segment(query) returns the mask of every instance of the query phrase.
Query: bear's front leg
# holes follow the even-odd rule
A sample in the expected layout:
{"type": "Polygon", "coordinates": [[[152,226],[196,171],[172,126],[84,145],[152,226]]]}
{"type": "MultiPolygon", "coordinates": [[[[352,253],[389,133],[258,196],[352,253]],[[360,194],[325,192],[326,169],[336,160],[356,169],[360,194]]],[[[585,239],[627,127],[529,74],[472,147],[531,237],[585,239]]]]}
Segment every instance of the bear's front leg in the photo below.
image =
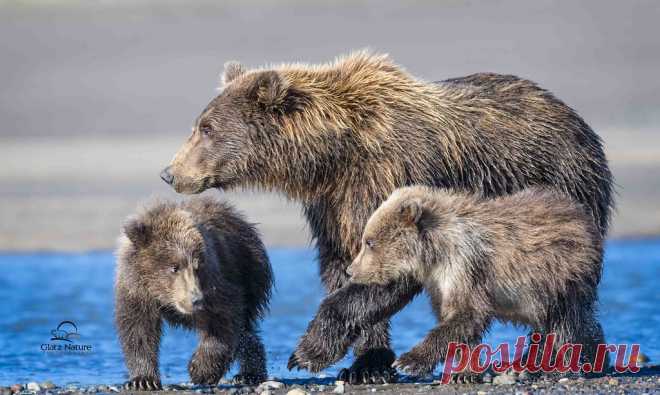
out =
{"type": "Polygon", "coordinates": [[[200,340],[198,345],[188,365],[188,369],[191,380],[194,384],[213,385],[217,384],[229,368],[233,358],[237,342],[237,334],[235,330],[223,330],[219,328],[209,327],[200,330],[199,336],[200,340]]]}
{"type": "Polygon", "coordinates": [[[119,287],[116,291],[115,316],[115,322],[130,378],[123,386],[128,390],[157,390],[161,388],[161,384],[158,369],[158,354],[161,335],[161,319],[158,306],[132,295],[126,290],[119,287]]]}
{"type": "MultiPolygon", "coordinates": [[[[325,298],[315,318],[309,325],[296,350],[289,359],[289,370],[295,367],[317,372],[342,358],[356,339],[374,329],[387,330],[387,325],[375,325],[387,319],[409,303],[416,294],[420,292],[421,286],[411,279],[404,280],[384,286],[374,285],[348,284],[325,298]]],[[[368,371],[389,370],[392,358],[373,358],[374,365],[364,364],[361,373],[368,371]]],[[[364,347],[363,355],[381,355],[381,349],[364,347]]],[[[363,362],[371,362],[366,357],[363,362]]]]}

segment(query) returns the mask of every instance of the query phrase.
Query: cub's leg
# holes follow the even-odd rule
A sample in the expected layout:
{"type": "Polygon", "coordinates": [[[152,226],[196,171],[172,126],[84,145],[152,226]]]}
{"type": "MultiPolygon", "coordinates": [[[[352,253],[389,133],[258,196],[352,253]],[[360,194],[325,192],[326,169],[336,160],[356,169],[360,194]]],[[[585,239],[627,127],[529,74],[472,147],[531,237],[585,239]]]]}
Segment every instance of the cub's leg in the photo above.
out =
{"type": "Polygon", "coordinates": [[[238,384],[259,384],[267,379],[266,357],[264,345],[255,330],[249,329],[244,331],[241,335],[237,350],[237,356],[240,366],[239,373],[234,377],[233,381],[238,384]]]}
{"type": "Polygon", "coordinates": [[[239,328],[236,327],[224,317],[214,316],[205,317],[204,322],[196,322],[199,334],[199,343],[188,365],[188,369],[191,380],[194,384],[198,384],[215,385],[222,378],[229,368],[236,350],[238,343],[238,339],[240,335],[239,328]]]}
{"type": "Polygon", "coordinates": [[[158,306],[133,297],[126,291],[122,289],[116,289],[115,320],[121,345],[129,372],[130,379],[123,386],[128,390],[156,390],[161,388],[158,366],[158,356],[162,324],[158,306]]]}
{"type": "MultiPolygon", "coordinates": [[[[466,313],[460,313],[444,321],[441,325],[436,327],[429,332],[423,341],[399,357],[394,366],[406,373],[413,376],[423,376],[432,373],[437,364],[442,361],[449,363],[453,361],[446,361],[449,343],[454,342],[466,344],[471,349],[481,343],[483,334],[489,326],[490,322],[488,318],[478,314],[466,313]]],[[[479,381],[478,375],[471,373],[468,364],[462,372],[456,373],[451,377],[453,382],[475,382],[479,381]]],[[[454,359],[470,358],[461,354],[459,349],[454,359]]]]}

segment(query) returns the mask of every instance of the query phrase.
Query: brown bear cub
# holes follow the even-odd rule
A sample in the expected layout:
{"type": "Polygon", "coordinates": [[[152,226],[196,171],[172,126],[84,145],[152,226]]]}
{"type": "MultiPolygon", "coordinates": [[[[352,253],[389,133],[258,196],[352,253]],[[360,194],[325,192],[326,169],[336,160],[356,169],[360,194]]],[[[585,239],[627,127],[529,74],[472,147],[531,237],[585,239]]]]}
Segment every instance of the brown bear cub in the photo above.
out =
{"type": "Polygon", "coordinates": [[[158,364],[159,345],[163,321],[194,330],[199,334],[199,343],[188,365],[188,369],[192,382],[198,384],[215,384],[222,378],[234,360],[238,360],[241,368],[235,381],[250,383],[266,380],[265,350],[257,331],[257,322],[267,309],[272,285],[272,271],[265,249],[255,228],[244,220],[232,207],[209,198],[196,198],[183,203],[168,202],[153,204],[125,223],[118,251],[115,291],[115,320],[130,377],[126,389],[153,390],[161,388],[158,364]]]}
{"type": "MultiPolygon", "coordinates": [[[[446,355],[449,342],[466,343],[472,348],[479,343],[494,319],[530,327],[536,334],[556,333],[555,346],[566,343],[583,344],[582,361],[594,362],[597,345],[604,342],[603,332],[595,316],[598,286],[601,275],[601,236],[590,214],[570,199],[548,189],[529,188],[511,195],[489,199],[468,193],[414,186],[398,189],[372,214],[364,230],[360,252],[348,269],[352,282],[382,284],[411,277],[422,284],[430,296],[433,309],[441,326],[434,327],[420,344],[398,358],[394,366],[412,375],[429,374],[446,355]]],[[[453,379],[471,380],[478,378],[469,374],[461,374],[453,379]]]]}

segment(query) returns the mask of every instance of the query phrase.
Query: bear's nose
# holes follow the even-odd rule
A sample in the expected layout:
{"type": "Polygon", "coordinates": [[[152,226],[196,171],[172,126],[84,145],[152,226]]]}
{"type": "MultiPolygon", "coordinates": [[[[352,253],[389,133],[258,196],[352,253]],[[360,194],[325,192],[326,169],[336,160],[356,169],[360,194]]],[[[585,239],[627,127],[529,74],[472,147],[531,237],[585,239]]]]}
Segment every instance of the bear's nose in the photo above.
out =
{"type": "Polygon", "coordinates": [[[167,183],[167,184],[172,185],[173,181],[174,181],[174,177],[171,173],[170,170],[170,166],[169,166],[162,170],[162,171],[160,174],[161,179],[167,183]]]}
{"type": "Polygon", "coordinates": [[[191,301],[192,303],[193,310],[200,310],[203,306],[203,297],[201,296],[194,296],[191,301]]]}

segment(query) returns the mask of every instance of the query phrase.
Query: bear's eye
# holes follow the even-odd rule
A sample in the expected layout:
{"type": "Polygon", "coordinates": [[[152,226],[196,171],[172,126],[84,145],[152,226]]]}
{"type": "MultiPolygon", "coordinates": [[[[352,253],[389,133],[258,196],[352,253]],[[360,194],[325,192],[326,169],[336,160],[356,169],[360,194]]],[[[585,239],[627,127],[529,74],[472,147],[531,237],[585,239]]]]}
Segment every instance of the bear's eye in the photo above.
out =
{"type": "Polygon", "coordinates": [[[174,274],[178,272],[179,271],[179,267],[175,265],[176,266],[171,266],[170,269],[170,273],[174,274]]]}
{"type": "Polygon", "coordinates": [[[200,126],[200,130],[205,136],[209,136],[213,131],[211,127],[207,125],[202,125],[204,126],[200,126]]]}
{"type": "Polygon", "coordinates": [[[365,242],[366,246],[370,249],[373,249],[374,245],[374,244],[373,240],[369,239],[368,238],[365,242]]]}

